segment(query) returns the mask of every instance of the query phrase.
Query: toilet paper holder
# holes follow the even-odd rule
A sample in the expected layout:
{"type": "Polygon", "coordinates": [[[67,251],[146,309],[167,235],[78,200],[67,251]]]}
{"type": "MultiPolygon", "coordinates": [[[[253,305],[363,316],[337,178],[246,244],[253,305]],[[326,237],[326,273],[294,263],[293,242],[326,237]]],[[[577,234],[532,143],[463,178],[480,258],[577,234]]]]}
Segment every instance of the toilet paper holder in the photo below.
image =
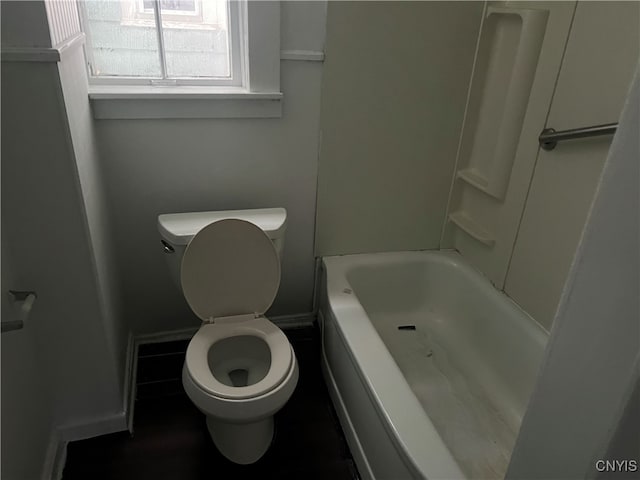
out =
{"type": "Polygon", "coordinates": [[[37,293],[34,291],[25,291],[9,290],[9,295],[14,303],[22,303],[18,311],[19,320],[4,321],[0,322],[1,331],[2,333],[23,328],[24,322],[28,316],[37,298],[37,293]]]}

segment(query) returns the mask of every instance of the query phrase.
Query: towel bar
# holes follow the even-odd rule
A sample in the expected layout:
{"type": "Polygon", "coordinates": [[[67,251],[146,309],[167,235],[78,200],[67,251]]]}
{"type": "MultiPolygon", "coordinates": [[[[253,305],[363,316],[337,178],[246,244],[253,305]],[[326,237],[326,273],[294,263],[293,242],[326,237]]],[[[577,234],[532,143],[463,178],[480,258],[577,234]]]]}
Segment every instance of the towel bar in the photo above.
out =
{"type": "Polygon", "coordinates": [[[546,150],[553,150],[559,141],[597,136],[607,135],[615,133],[618,125],[617,123],[610,123],[601,125],[558,131],[552,128],[547,128],[542,131],[538,139],[540,147],[546,150]]]}

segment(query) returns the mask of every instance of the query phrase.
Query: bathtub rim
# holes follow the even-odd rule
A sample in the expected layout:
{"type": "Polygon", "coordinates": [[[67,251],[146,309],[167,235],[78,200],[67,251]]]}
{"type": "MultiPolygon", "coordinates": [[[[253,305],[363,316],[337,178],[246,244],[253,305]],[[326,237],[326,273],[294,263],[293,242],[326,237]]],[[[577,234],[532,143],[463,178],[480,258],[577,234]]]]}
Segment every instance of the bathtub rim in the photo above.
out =
{"type": "Polygon", "coordinates": [[[528,319],[528,327],[539,342],[543,337],[545,345],[550,334],[506,294],[496,289],[486,276],[469,265],[456,250],[424,250],[396,252],[369,253],[322,257],[322,266],[324,270],[326,295],[321,300],[320,309],[326,308],[336,324],[336,329],[358,374],[366,388],[369,396],[391,440],[407,465],[420,478],[467,478],[444,442],[400,370],[369,318],[347,279],[348,270],[361,265],[367,266],[408,261],[433,261],[446,264],[474,282],[481,291],[492,298],[506,303],[508,308],[528,319]],[[363,336],[369,339],[368,347],[363,340],[363,336]],[[392,395],[394,387],[400,395],[392,395]],[[377,351],[372,358],[369,350],[377,351]],[[384,365],[384,371],[374,367],[384,365]],[[414,435],[421,430],[423,435],[414,435]],[[434,466],[433,458],[439,461],[434,466]]]}
{"type": "Polygon", "coordinates": [[[344,273],[344,257],[359,257],[363,260],[368,256],[388,255],[375,253],[343,256],[323,257],[323,264],[326,274],[326,306],[336,325],[336,329],[358,374],[366,389],[389,437],[409,469],[417,478],[434,479],[456,479],[467,478],[442,439],[371,322],[367,314],[355,295],[345,292],[350,286],[344,273]],[[339,315],[346,316],[350,319],[345,322],[339,320],[339,315]],[[365,354],[363,359],[354,354],[354,350],[365,354]],[[363,337],[369,338],[366,346],[363,337]],[[336,275],[340,275],[340,281],[336,280],[336,275]],[[367,332],[359,331],[365,327],[367,332]]]}

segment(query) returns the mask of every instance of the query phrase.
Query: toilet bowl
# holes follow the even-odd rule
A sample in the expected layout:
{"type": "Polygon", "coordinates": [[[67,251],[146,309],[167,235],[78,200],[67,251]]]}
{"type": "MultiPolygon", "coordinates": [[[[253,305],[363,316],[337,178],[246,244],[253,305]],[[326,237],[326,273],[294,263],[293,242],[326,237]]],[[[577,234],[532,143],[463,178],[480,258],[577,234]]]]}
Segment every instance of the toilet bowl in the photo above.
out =
{"type": "Polygon", "coordinates": [[[274,325],[265,318],[254,318],[252,314],[245,320],[233,320],[234,323],[208,324],[201,327],[189,344],[182,374],[183,383],[186,393],[199,410],[207,416],[207,426],[214,443],[223,455],[236,463],[247,464],[256,462],[269,448],[273,435],[273,415],[283,407],[295,389],[298,377],[298,368],[295,355],[285,335],[274,325]]]}
{"type": "Polygon", "coordinates": [[[205,226],[192,237],[183,254],[180,270],[180,282],[184,296],[192,310],[204,322],[189,343],[182,373],[183,385],[187,394],[196,407],[205,414],[208,430],[215,445],[226,458],[238,464],[250,464],[261,458],[271,445],[274,432],[274,414],[284,406],[294,391],[298,378],[298,367],[294,351],[284,333],[264,316],[276,295],[280,279],[280,260],[271,239],[255,224],[239,219],[223,219],[205,226]]]}

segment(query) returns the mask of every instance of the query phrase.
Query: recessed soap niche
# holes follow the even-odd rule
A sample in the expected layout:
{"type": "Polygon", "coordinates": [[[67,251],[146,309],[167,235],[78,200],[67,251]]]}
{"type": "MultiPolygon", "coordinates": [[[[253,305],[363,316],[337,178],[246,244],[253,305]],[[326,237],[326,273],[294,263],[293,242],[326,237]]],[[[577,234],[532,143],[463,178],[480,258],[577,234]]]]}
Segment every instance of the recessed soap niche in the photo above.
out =
{"type": "MultiPolygon", "coordinates": [[[[547,23],[548,11],[504,6],[488,5],[479,40],[457,165],[456,188],[474,188],[498,202],[504,201],[510,178],[547,23]]],[[[454,204],[450,205],[449,221],[477,241],[489,248],[495,243],[491,233],[476,221],[469,212],[455,211],[460,207],[454,204]]]]}

